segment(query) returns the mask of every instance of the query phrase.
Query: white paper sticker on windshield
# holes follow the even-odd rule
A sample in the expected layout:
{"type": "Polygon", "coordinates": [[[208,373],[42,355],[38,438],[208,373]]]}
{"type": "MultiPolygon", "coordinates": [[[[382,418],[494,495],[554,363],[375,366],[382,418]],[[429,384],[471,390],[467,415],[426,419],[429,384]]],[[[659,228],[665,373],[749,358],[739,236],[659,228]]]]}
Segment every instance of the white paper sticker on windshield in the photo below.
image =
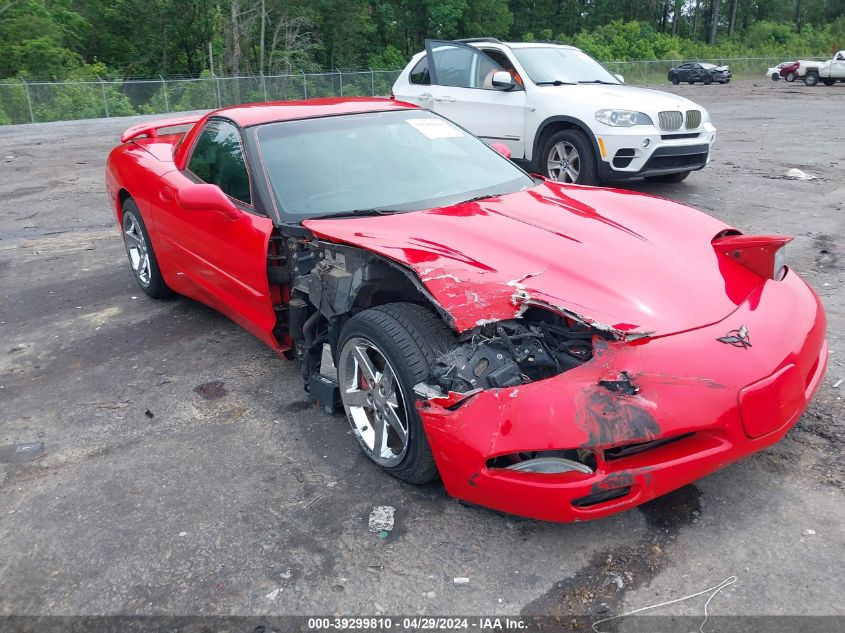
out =
{"type": "Polygon", "coordinates": [[[450,138],[455,138],[464,136],[463,132],[457,128],[450,125],[441,119],[435,118],[421,118],[419,119],[406,119],[407,123],[414,127],[429,139],[450,138]]]}

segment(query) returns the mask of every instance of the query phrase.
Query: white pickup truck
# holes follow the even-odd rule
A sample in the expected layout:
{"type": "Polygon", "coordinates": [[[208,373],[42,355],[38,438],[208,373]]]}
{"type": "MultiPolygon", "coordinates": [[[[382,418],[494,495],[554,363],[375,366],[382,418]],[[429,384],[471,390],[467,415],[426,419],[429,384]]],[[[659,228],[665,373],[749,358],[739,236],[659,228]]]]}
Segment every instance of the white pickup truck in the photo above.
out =
{"type": "Polygon", "coordinates": [[[835,54],[832,59],[822,62],[810,62],[800,61],[800,67],[799,74],[803,74],[804,83],[809,86],[816,86],[820,81],[829,86],[839,81],[845,82],[845,49],[835,54]]]}

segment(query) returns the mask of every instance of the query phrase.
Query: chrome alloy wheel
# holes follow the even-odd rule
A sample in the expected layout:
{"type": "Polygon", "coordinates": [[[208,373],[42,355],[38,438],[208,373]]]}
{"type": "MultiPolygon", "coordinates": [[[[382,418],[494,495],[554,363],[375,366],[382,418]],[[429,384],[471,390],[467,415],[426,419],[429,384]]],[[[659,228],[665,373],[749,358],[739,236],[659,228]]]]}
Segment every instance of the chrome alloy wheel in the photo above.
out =
{"type": "Polygon", "coordinates": [[[145,287],[150,284],[151,276],[150,261],[148,249],[144,235],[136,218],[132,213],[124,213],[123,224],[124,241],[128,257],[133,271],[141,285],[145,287]]]}
{"type": "Polygon", "coordinates": [[[382,352],[370,341],[361,337],[353,337],[346,342],[340,353],[338,374],[341,398],[354,435],[368,456],[379,465],[387,467],[397,466],[403,459],[408,448],[408,423],[405,406],[406,402],[401,386],[390,364],[382,352]]]}
{"type": "Polygon", "coordinates": [[[576,147],[571,143],[567,141],[562,141],[555,144],[550,150],[547,162],[547,172],[552,180],[562,182],[573,183],[577,181],[580,171],[580,156],[576,147]]]}

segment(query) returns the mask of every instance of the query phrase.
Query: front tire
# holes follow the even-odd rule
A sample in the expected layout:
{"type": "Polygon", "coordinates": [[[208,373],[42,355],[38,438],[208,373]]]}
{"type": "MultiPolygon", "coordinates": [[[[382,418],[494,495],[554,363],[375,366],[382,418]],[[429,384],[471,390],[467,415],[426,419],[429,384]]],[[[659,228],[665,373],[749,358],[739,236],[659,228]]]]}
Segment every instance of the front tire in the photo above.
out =
{"type": "Polygon", "coordinates": [[[680,81],[680,80],[677,76],[673,76],[671,79],[671,83],[674,85],[679,85],[680,81]]]}
{"type": "Polygon", "coordinates": [[[645,177],[645,180],[653,182],[670,183],[679,183],[686,179],[689,175],[691,171],[685,171],[676,173],[656,176],[651,176],[645,177]]]}
{"type": "Polygon", "coordinates": [[[542,157],[541,169],[549,179],[559,182],[587,185],[594,185],[598,184],[596,158],[590,139],[582,131],[570,128],[562,130],[552,135],[546,142],[542,157]]]}
{"type": "Polygon", "coordinates": [[[437,479],[438,471],[415,402],[413,386],[428,378],[436,358],[456,345],[454,335],[440,318],[422,306],[408,303],[394,303],[362,311],[351,318],[344,327],[340,336],[337,368],[341,399],[354,436],[364,454],[386,472],[404,481],[420,485],[437,479]]]}
{"type": "Polygon", "coordinates": [[[147,228],[136,203],[129,197],[122,205],[122,228],[124,243],[131,268],[136,281],[143,291],[152,298],[162,299],[172,295],[172,292],[163,279],[147,228]]]}
{"type": "Polygon", "coordinates": [[[772,81],[779,81],[780,77],[778,73],[772,73],[771,77],[772,81]]]}

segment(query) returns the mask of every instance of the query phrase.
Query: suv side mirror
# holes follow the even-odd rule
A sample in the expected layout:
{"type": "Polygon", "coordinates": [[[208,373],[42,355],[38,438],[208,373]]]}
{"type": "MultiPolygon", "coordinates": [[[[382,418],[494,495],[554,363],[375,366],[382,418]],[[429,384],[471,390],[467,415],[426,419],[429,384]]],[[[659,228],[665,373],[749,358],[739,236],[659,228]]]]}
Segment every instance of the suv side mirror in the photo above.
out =
{"type": "Polygon", "coordinates": [[[614,76],[619,82],[624,84],[625,83],[623,75],[618,73],[615,73],[614,76]]]}
{"type": "Polygon", "coordinates": [[[492,81],[493,87],[498,90],[509,90],[515,85],[514,81],[510,73],[506,71],[498,71],[493,74],[492,81]]]}
{"type": "Polygon", "coordinates": [[[217,185],[204,183],[192,183],[180,188],[177,192],[176,197],[180,206],[186,210],[203,211],[219,211],[228,218],[234,220],[240,217],[240,212],[231,200],[217,185]]]}

